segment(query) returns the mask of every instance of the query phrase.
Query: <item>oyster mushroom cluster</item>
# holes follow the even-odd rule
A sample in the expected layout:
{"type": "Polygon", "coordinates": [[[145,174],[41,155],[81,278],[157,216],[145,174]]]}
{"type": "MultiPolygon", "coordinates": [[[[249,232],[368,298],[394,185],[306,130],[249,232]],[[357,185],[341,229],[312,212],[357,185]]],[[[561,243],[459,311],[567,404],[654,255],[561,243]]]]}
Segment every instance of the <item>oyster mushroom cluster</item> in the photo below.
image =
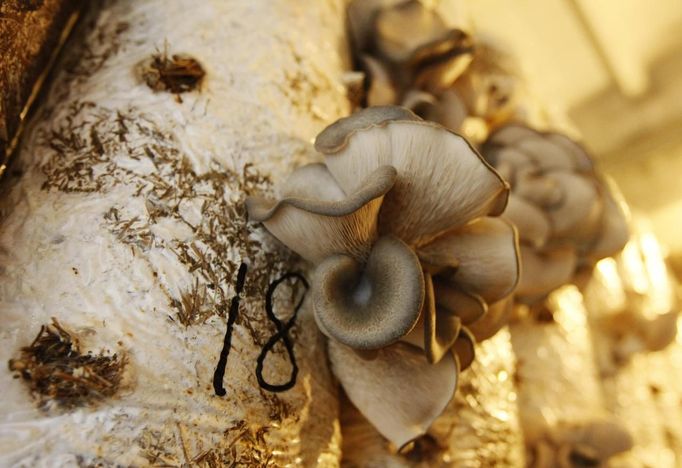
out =
{"type": "Polygon", "coordinates": [[[471,36],[461,29],[449,26],[443,18],[432,8],[426,6],[418,0],[355,0],[348,6],[348,21],[355,58],[367,76],[366,106],[375,106],[415,102],[414,92],[438,95],[442,91],[449,88],[467,67],[472,60],[473,46],[471,36]]]}
{"type": "Polygon", "coordinates": [[[324,155],[324,164],[309,164],[294,171],[280,189],[281,199],[248,198],[247,204],[250,220],[263,223],[269,232],[316,267],[311,290],[313,312],[320,330],[329,337],[329,354],[333,370],[353,404],[388,439],[399,448],[424,433],[445,408],[457,387],[458,373],[474,360],[474,336],[487,337],[503,324],[510,297],[519,279],[518,239],[514,227],[500,216],[507,203],[509,186],[462,137],[437,124],[424,121],[408,110],[400,107],[375,107],[362,110],[327,127],[316,139],[315,148],[324,155]]]}
{"type": "Polygon", "coordinates": [[[577,272],[590,271],[597,260],[616,254],[625,246],[629,235],[626,216],[610,192],[609,188],[594,170],[591,159],[581,145],[559,133],[541,132],[521,124],[508,124],[495,131],[483,145],[482,154],[511,185],[511,192],[505,215],[519,230],[523,273],[516,292],[517,298],[526,303],[537,302],[558,287],[573,281],[577,272]]]}
{"type": "Polygon", "coordinates": [[[419,0],[355,0],[348,6],[348,20],[356,64],[363,71],[353,75],[353,93],[363,95],[358,90],[358,80],[364,80],[364,105],[369,106],[399,104],[410,109],[426,120],[434,121],[454,131],[464,134],[472,141],[481,142],[490,130],[514,114],[519,92],[517,66],[514,59],[500,44],[485,38],[476,39],[460,28],[450,26],[434,7],[419,0]]]}
{"type": "Polygon", "coordinates": [[[434,94],[423,91],[412,90],[406,95],[403,104],[425,119],[437,122],[456,132],[463,134],[471,141],[482,142],[491,130],[515,116],[520,110],[518,104],[520,86],[516,62],[505,49],[493,41],[477,38],[471,63],[459,77],[448,87],[434,94]]]}

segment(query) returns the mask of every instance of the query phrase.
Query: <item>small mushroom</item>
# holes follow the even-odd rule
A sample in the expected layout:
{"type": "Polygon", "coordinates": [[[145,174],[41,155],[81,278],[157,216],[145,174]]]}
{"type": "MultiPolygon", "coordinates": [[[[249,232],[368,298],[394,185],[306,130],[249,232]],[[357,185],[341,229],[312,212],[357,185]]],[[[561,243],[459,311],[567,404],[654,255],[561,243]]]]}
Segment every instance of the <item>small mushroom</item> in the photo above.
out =
{"type": "Polygon", "coordinates": [[[467,116],[467,110],[462,101],[454,90],[445,90],[437,96],[431,94],[423,91],[411,90],[405,95],[402,105],[410,109],[427,121],[434,121],[455,132],[459,132],[467,116]]]}
{"type": "Polygon", "coordinates": [[[350,400],[374,426],[383,435],[397,447],[401,448],[418,437],[426,433],[433,422],[442,412],[453,397],[458,378],[458,368],[453,354],[449,353],[437,363],[429,364],[421,350],[407,343],[398,343],[380,350],[377,358],[371,361],[364,361],[350,348],[332,340],[329,343],[329,353],[332,370],[339,380],[350,400]]]}
{"type": "MultiPolygon", "coordinates": [[[[419,0],[354,0],[348,7],[349,26],[355,55],[370,74],[370,93],[375,85],[374,78],[380,83],[388,83],[385,71],[390,70],[391,79],[398,96],[404,95],[407,89],[413,88],[438,93],[450,87],[469,65],[472,59],[474,47],[471,36],[459,28],[450,27],[436,10],[427,6],[419,0]],[[367,56],[372,58],[368,64],[367,56]]],[[[384,103],[396,103],[396,101],[380,101],[384,103]]],[[[372,105],[373,99],[368,99],[368,105],[372,105]]]]}
{"type": "Polygon", "coordinates": [[[355,349],[378,349],[392,344],[408,333],[416,324],[424,299],[424,281],[418,259],[412,250],[400,240],[390,236],[383,236],[375,243],[364,266],[352,257],[345,255],[333,255],[321,262],[316,270],[312,293],[315,317],[322,331],[332,338],[355,349]]]}
{"type": "Polygon", "coordinates": [[[617,254],[627,242],[629,238],[629,231],[628,224],[629,214],[624,202],[617,202],[612,194],[616,191],[612,186],[611,188],[605,195],[603,218],[598,237],[590,249],[588,255],[594,261],[617,254]]]}
{"type": "Polygon", "coordinates": [[[434,11],[427,8],[418,0],[410,0],[379,10],[374,22],[374,44],[379,54],[394,63],[404,63],[421,58],[430,48],[442,53],[451,48],[453,39],[452,35],[453,30],[448,27],[440,16],[434,11]]]}
{"type": "Polygon", "coordinates": [[[376,17],[379,11],[384,8],[389,8],[394,5],[405,2],[407,0],[356,0],[349,3],[347,13],[349,30],[353,48],[358,51],[363,51],[369,48],[371,42],[376,17]]]}
{"type": "Polygon", "coordinates": [[[483,119],[490,127],[494,128],[502,122],[509,121],[516,111],[517,103],[520,92],[519,79],[520,73],[515,58],[498,43],[480,35],[476,39],[476,44],[470,65],[454,83],[452,87],[466,106],[469,115],[475,117],[483,119]]]}
{"type": "Polygon", "coordinates": [[[633,439],[628,430],[616,419],[606,418],[597,418],[589,422],[577,424],[561,424],[554,428],[550,436],[557,447],[570,446],[571,450],[588,455],[590,459],[595,459],[604,464],[611,457],[617,454],[631,449],[633,445],[633,439]]]}
{"type": "Polygon", "coordinates": [[[561,203],[557,206],[546,210],[548,216],[553,229],[553,235],[558,238],[570,238],[577,244],[582,245],[588,243],[596,237],[601,226],[603,211],[603,199],[600,195],[595,180],[574,173],[562,172],[553,172],[547,175],[553,182],[557,182],[561,189],[561,203]]]}
{"type": "Polygon", "coordinates": [[[667,313],[659,315],[653,319],[649,320],[642,328],[643,336],[643,340],[648,351],[659,351],[665,348],[674,341],[677,335],[677,321],[680,314],[676,311],[672,311],[667,313]]]}

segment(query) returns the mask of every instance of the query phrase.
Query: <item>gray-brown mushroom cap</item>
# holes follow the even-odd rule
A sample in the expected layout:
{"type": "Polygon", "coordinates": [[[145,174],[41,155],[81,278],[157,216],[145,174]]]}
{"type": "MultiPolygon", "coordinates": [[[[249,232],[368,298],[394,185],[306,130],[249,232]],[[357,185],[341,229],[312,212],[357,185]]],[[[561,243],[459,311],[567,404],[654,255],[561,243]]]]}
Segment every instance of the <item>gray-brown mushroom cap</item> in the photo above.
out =
{"type": "Polygon", "coordinates": [[[373,34],[374,46],[379,55],[390,62],[407,66],[417,66],[424,62],[437,62],[439,58],[443,61],[454,55],[472,52],[471,39],[467,33],[456,28],[449,27],[438,13],[432,9],[426,7],[418,0],[408,0],[379,10],[375,16],[373,34]]]}
{"type": "Polygon", "coordinates": [[[395,186],[385,197],[380,216],[382,232],[396,235],[411,245],[423,245],[443,233],[458,228],[481,216],[497,216],[505,210],[510,187],[477,152],[465,138],[435,123],[422,121],[405,109],[397,107],[374,108],[358,112],[334,128],[335,124],[323,131],[318,140],[325,149],[325,163],[343,190],[349,193],[355,190],[359,180],[363,180],[369,172],[382,165],[390,165],[396,168],[398,175],[395,186]],[[401,119],[399,115],[412,115],[412,119],[401,119]]]}
{"type": "Polygon", "coordinates": [[[408,109],[397,106],[376,106],[364,109],[349,116],[338,120],[324,129],[315,139],[315,149],[324,154],[333,154],[339,151],[345,147],[350,137],[357,131],[377,126],[389,121],[398,120],[421,120],[418,116],[408,109]]]}
{"type": "Polygon", "coordinates": [[[414,439],[426,433],[435,420],[445,409],[453,397],[457,384],[459,371],[456,358],[453,353],[449,353],[436,364],[428,364],[422,350],[409,344],[400,342],[379,350],[376,358],[370,361],[364,360],[353,350],[330,339],[328,346],[331,367],[352,402],[383,436],[390,440],[397,448],[401,448],[414,439]]]}
{"type": "Polygon", "coordinates": [[[365,265],[346,255],[337,255],[326,258],[316,269],[312,292],[314,313],[321,330],[337,341],[356,349],[378,349],[396,342],[415,326],[424,300],[424,281],[419,260],[411,249],[399,239],[389,236],[385,236],[377,240],[365,265]]]}
{"type": "MultiPolygon", "coordinates": [[[[271,219],[281,209],[288,205],[315,214],[330,217],[339,217],[348,215],[358,210],[369,201],[384,195],[392,188],[397,174],[395,169],[390,166],[381,166],[360,187],[358,191],[341,200],[333,200],[322,198],[312,198],[303,194],[299,196],[286,197],[278,201],[271,201],[257,197],[247,197],[246,202],[249,219],[258,222],[265,222],[271,219]]],[[[303,168],[321,172],[326,170],[322,164],[314,163],[303,168]]]]}
{"type": "Polygon", "coordinates": [[[257,197],[249,197],[246,201],[249,218],[253,221],[263,222],[267,229],[284,244],[307,260],[316,263],[333,254],[345,253],[359,259],[365,258],[377,234],[378,213],[385,195],[395,183],[396,170],[389,166],[379,167],[362,181],[356,190],[347,196],[323,164],[311,164],[298,169],[293,173],[283,187],[285,198],[279,201],[269,200],[257,197]]]}

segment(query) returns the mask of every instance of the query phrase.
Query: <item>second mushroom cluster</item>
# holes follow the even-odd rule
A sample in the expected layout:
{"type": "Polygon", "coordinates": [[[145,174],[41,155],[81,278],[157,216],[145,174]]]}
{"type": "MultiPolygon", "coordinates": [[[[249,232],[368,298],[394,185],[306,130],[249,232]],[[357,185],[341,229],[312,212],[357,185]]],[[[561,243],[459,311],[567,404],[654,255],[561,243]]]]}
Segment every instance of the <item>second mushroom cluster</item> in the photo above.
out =
{"type": "Polygon", "coordinates": [[[324,163],[310,164],[295,170],[279,190],[281,200],[251,198],[246,201],[251,221],[262,222],[275,237],[315,266],[311,297],[315,318],[321,331],[329,337],[329,353],[333,370],[351,400],[383,435],[399,448],[424,433],[450,402],[456,388],[459,373],[474,361],[474,339],[490,336],[503,324],[511,302],[507,300],[519,280],[519,248],[515,227],[498,217],[506,207],[510,187],[464,138],[401,107],[375,107],[362,110],[327,127],[316,139],[315,148],[324,155],[324,163]]]}

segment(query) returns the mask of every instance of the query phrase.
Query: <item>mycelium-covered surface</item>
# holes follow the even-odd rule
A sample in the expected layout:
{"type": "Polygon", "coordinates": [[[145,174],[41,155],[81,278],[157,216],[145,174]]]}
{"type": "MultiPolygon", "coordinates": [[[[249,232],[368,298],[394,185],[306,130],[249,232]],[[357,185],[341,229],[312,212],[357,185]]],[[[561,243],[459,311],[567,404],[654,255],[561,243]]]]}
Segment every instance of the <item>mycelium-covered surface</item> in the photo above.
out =
{"type": "Polygon", "coordinates": [[[313,158],[311,140],[325,125],[349,111],[341,78],[344,62],[343,1],[332,1],[132,1],[125,0],[100,4],[60,65],[52,87],[3,183],[0,201],[0,361],[7,363],[0,372],[0,465],[146,464],[218,466],[236,464],[335,466],[339,459],[336,389],[326,366],[323,341],[304,307],[295,323],[289,320],[304,289],[302,280],[285,281],[274,291],[274,315],[283,321],[279,326],[266,313],[266,293],[271,282],[300,265],[257,225],[247,223],[243,201],[248,193],[264,193],[292,167],[313,158]],[[213,381],[221,350],[228,353],[224,375],[213,381]],[[291,389],[277,393],[270,387],[296,381],[291,389]],[[237,280],[241,263],[247,264],[245,281],[237,280]],[[227,329],[232,346],[223,346],[227,329]],[[242,306],[231,309],[237,294],[242,306]],[[273,339],[280,326],[287,332],[273,339]],[[291,378],[293,361],[299,372],[291,378]]]}
{"type": "Polygon", "coordinates": [[[503,329],[491,338],[478,344],[476,348],[476,358],[470,369],[462,373],[458,390],[450,405],[440,418],[436,420],[429,434],[443,449],[441,458],[451,466],[473,467],[492,466],[523,466],[525,458],[519,420],[517,395],[513,380],[515,367],[515,362],[511,348],[509,330],[503,329]]]}
{"type": "Polygon", "coordinates": [[[622,420],[634,438],[634,446],[631,452],[622,455],[618,460],[637,466],[677,466],[682,460],[682,418],[679,387],[681,350],[677,328],[679,309],[675,294],[676,285],[667,270],[660,245],[646,226],[646,222],[641,218],[635,220],[633,237],[621,254],[616,257],[603,260],[598,264],[593,277],[585,289],[585,300],[607,409],[622,420]]]}

